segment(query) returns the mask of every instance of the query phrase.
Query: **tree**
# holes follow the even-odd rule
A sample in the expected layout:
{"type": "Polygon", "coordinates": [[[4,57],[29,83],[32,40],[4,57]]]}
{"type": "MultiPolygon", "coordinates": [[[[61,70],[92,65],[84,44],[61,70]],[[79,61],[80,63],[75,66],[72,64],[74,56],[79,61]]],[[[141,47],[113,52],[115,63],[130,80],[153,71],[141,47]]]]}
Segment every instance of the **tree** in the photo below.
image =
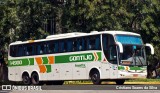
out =
{"type": "Polygon", "coordinates": [[[10,0],[6,1],[3,1],[3,2],[0,7],[1,7],[1,11],[0,9],[1,13],[0,28],[1,32],[0,30],[1,35],[0,33],[1,37],[0,35],[1,40],[0,38],[1,48],[3,49],[7,49],[10,42],[12,42],[15,37],[14,32],[17,30],[18,20],[16,13],[16,3],[18,3],[14,0],[10,0]]]}

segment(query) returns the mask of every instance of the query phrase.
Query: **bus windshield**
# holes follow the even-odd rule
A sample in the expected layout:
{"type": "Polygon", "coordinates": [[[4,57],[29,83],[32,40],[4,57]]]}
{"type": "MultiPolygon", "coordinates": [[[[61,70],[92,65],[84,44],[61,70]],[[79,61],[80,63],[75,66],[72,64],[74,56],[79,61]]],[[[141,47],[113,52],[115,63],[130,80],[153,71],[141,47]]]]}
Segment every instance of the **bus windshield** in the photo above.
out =
{"type": "Polygon", "coordinates": [[[117,41],[122,43],[123,47],[123,51],[124,51],[122,55],[121,53],[120,60],[122,60],[118,62],[120,62],[120,65],[131,65],[136,66],[134,65],[141,66],[147,65],[146,60],[145,61],[146,57],[144,47],[141,39],[140,36],[123,35],[116,35],[116,39],[117,41]]]}
{"type": "Polygon", "coordinates": [[[140,66],[141,65],[147,65],[145,58],[145,52],[143,46],[128,45],[124,45],[123,47],[124,51],[122,55],[121,53],[121,59],[120,64],[123,65],[136,65],[140,66]]]}

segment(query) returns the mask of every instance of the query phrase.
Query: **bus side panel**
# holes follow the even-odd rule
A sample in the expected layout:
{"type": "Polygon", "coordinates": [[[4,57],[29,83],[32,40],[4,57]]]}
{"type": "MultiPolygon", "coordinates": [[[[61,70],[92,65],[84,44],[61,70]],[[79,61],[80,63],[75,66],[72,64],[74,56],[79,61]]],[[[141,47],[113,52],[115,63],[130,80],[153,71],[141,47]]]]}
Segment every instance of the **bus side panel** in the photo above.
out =
{"type": "Polygon", "coordinates": [[[85,62],[76,62],[78,63],[74,63],[73,66],[73,80],[81,80],[89,78],[88,77],[88,75],[86,71],[87,71],[86,66],[87,63],[85,62]]]}
{"type": "Polygon", "coordinates": [[[55,64],[51,65],[51,72],[50,72],[47,74],[48,80],[59,80],[60,78],[60,65],[58,64],[55,64]]]}
{"type": "Polygon", "coordinates": [[[63,80],[72,80],[72,75],[73,71],[72,73],[73,69],[72,71],[73,67],[72,69],[73,65],[73,63],[62,63],[64,64],[59,64],[60,68],[60,79],[63,80]]]}
{"type": "Polygon", "coordinates": [[[22,81],[22,71],[24,71],[19,69],[22,67],[16,66],[14,67],[9,67],[8,70],[8,77],[10,81],[22,81]]]}
{"type": "Polygon", "coordinates": [[[106,63],[102,63],[101,66],[101,70],[102,68],[101,72],[102,70],[101,79],[109,79],[110,78],[109,75],[110,77],[110,72],[109,63],[108,62],[106,63]]]}
{"type": "Polygon", "coordinates": [[[11,81],[15,81],[16,80],[15,76],[16,78],[15,71],[15,67],[8,67],[8,79],[11,81]]]}

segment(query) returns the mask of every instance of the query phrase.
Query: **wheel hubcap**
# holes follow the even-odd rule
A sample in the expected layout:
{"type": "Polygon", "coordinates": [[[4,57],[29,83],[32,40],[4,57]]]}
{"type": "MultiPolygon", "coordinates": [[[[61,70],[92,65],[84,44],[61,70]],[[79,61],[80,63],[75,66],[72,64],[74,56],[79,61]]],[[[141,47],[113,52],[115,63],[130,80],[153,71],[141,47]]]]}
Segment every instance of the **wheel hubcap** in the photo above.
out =
{"type": "Polygon", "coordinates": [[[25,75],[23,79],[24,83],[28,83],[28,77],[26,76],[25,75]]]}
{"type": "Polygon", "coordinates": [[[94,82],[97,81],[97,74],[94,74],[92,77],[92,79],[94,82]]]}
{"type": "Polygon", "coordinates": [[[35,84],[36,83],[38,82],[38,78],[35,74],[32,78],[32,80],[35,84]]]}

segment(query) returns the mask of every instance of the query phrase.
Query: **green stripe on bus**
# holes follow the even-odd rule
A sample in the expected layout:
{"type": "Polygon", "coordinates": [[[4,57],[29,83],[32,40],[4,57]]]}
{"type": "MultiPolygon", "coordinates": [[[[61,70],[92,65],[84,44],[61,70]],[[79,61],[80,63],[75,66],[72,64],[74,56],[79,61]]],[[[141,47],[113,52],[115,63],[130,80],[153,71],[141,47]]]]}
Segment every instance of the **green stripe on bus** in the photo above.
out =
{"type": "Polygon", "coordinates": [[[9,60],[8,66],[24,66],[29,65],[29,60],[27,59],[18,59],[16,60],[9,60]]]}
{"type": "Polygon", "coordinates": [[[46,57],[42,57],[43,63],[44,64],[48,64],[48,58],[46,57]]]}
{"type": "MultiPolygon", "coordinates": [[[[93,53],[85,53],[81,54],[75,54],[69,55],[55,56],[55,63],[64,63],[77,62],[85,62],[94,61],[95,57],[94,57],[93,53]]],[[[98,60],[97,61],[101,60],[101,52],[97,52],[98,60]]]]}
{"type": "Polygon", "coordinates": [[[51,72],[51,65],[46,65],[47,71],[47,73],[51,72]]]}
{"type": "Polygon", "coordinates": [[[124,66],[118,66],[118,70],[125,70],[124,66]]]}
{"type": "MultiPolygon", "coordinates": [[[[65,55],[55,56],[55,63],[63,63],[78,62],[90,62],[95,60],[96,61],[100,61],[101,59],[101,52],[96,52],[92,53],[85,53],[79,54],[65,55]]],[[[34,60],[35,62],[34,58],[26,58],[22,59],[10,60],[8,62],[8,66],[24,66],[31,65],[35,65],[34,60]]],[[[49,64],[49,61],[47,57],[42,57],[43,64],[49,64]]]]}
{"type": "Polygon", "coordinates": [[[98,60],[101,60],[101,52],[97,52],[98,58],[99,56],[98,60]]]}
{"type": "Polygon", "coordinates": [[[146,68],[142,67],[130,67],[130,70],[144,70],[146,68]]]}
{"type": "MultiPolygon", "coordinates": [[[[145,67],[132,67],[128,66],[129,68],[129,70],[145,70],[147,68],[145,67]]],[[[125,67],[123,66],[118,66],[118,70],[125,70],[125,67]]]]}
{"type": "Polygon", "coordinates": [[[29,58],[30,64],[30,65],[34,65],[34,58],[29,58]]]}

